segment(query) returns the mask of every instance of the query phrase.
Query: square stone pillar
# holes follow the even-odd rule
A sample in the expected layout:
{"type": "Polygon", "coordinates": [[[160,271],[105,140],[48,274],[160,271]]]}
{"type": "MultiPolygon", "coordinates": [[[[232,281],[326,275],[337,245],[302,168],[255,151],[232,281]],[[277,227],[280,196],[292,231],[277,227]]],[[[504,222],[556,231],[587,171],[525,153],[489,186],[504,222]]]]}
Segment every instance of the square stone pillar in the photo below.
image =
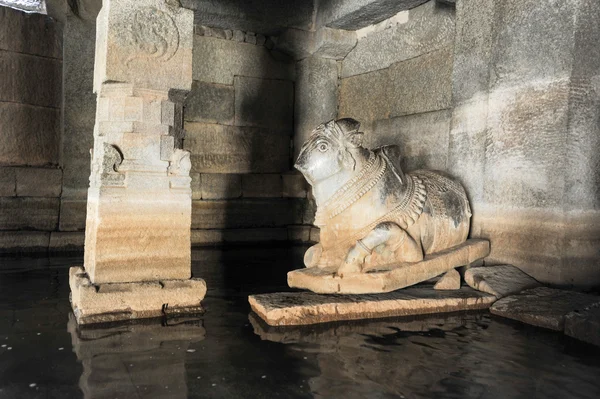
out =
{"type": "Polygon", "coordinates": [[[84,268],[71,268],[72,305],[78,322],[82,324],[125,319],[160,316],[166,314],[198,311],[206,290],[204,280],[191,278],[190,228],[191,222],[190,153],[174,147],[175,104],[169,100],[169,90],[190,90],[192,81],[192,56],[193,12],[180,7],[178,1],[162,0],[104,0],[97,22],[94,92],[98,95],[87,212],[84,268]]]}

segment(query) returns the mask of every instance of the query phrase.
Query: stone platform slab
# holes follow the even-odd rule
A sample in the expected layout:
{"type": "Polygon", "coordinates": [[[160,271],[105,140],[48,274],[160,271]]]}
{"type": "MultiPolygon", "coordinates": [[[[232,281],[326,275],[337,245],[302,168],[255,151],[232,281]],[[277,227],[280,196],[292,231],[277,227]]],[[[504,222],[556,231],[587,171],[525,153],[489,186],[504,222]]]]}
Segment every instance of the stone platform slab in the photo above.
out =
{"type": "Polygon", "coordinates": [[[69,283],[71,290],[71,301],[75,316],[79,324],[85,324],[102,323],[133,319],[158,317],[185,314],[202,313],[201,302],[206,293],[206,285],[204,280],[195,278],[184,280],[168,280],[149,282],[93,284],[82,267],[71,267],[69,273],[69,283]]]}
{"type": "Polygon", "coordinates": [[[565,328],[565,319],[569,313],[583,311],[587,308],[600,303],[600,297],[592,295],[576,292],[544,287],[539,287],[527,290],[515,295],[511,295],[498,300],[490,309],[491,313],[499,316],[508,318],[536,326],[558,331],[563,331],[565,328]]]}
{"type": "Polygon", "coordinates": [[[489,255],[490,249],[489,240],[471,239],[460,245],[426,256],[423,261],[393,266],[383,270],[346,275],[342,277],[336,275],[334,269],[315,267],[295,270],[288,273],[288,285],[293,288],[306,289],[317,293],[330,294],[336,293],[343,294],[361,294],[390,292],[422,282],[458,267],[468,265],[489,255]]]}
{"type": "Polygon", "coordinates": [[[390,317],[453,312],[459,311],[483,309],[489,308],[496,299],[494,296],[465,287],[459,290],[449,291],[434,290],[432,286],[419,286],[389,293],[354,295],[323,295],[310,292],[276,293],[255,295],[249,296],[249,302],[253,311],[271,326],[281,326],[302,325],[349,320],[372,319],[390,317]]]}

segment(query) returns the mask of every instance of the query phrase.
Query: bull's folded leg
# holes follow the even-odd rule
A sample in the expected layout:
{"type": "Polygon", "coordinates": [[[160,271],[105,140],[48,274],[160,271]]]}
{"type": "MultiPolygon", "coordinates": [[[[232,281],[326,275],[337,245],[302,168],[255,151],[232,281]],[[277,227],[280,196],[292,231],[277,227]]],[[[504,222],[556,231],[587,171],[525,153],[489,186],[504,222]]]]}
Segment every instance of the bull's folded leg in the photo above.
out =
{"type": "Polygon", "coordinates": [[[305,253],[304,258],[304,263],[307,268],[314,267],[318,265],[320,260],[322,256],[323,249],[321,244],[315,244],[308,249],[305,253]]]}
{"type": "Polygon", "coordinates": [[[350,250],[345,260],[338,270],[337,275],[342,276],[345,274],[358,273],[375,268],[379,265],[383,265],[395,262],[415,262],[423,259],[423,254],[420,245],[405,231],[396,224],[391,222],[385,222],[378,225],[369,233],[357,242],[350,250]]]}

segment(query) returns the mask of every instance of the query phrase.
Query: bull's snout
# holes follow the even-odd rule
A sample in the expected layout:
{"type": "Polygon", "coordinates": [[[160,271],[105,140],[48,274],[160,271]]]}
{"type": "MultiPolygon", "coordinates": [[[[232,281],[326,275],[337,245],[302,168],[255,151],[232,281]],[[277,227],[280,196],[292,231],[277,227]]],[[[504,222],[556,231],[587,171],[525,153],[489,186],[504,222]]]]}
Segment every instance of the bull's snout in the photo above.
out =
{"type": "Polygon", "coordinates": [[[305,152],[306,151],[302,150],[299,155],[293,167],[303,173],[306,172],[306,163],[307,165],[305,152]]]}

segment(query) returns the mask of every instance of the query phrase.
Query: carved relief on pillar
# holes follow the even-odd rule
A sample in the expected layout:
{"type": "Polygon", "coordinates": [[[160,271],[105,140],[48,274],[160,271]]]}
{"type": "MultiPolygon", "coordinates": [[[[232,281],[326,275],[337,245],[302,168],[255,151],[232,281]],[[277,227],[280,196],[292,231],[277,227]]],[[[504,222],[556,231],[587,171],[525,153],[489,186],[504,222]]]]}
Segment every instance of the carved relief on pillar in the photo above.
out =
{"type": "Polygon", "coordinates": [[[192,73],[193,22],[193,11],[181,8],[177,1],[151,0],[134,1],[126,0],[104,0],[103,7],[98,17],[98,36],[95,66],[94,89],[97,93],[105,82],[127,82],[140,87],[159,90],[180,89],[187,90],[191,89],[192,73]]]}

